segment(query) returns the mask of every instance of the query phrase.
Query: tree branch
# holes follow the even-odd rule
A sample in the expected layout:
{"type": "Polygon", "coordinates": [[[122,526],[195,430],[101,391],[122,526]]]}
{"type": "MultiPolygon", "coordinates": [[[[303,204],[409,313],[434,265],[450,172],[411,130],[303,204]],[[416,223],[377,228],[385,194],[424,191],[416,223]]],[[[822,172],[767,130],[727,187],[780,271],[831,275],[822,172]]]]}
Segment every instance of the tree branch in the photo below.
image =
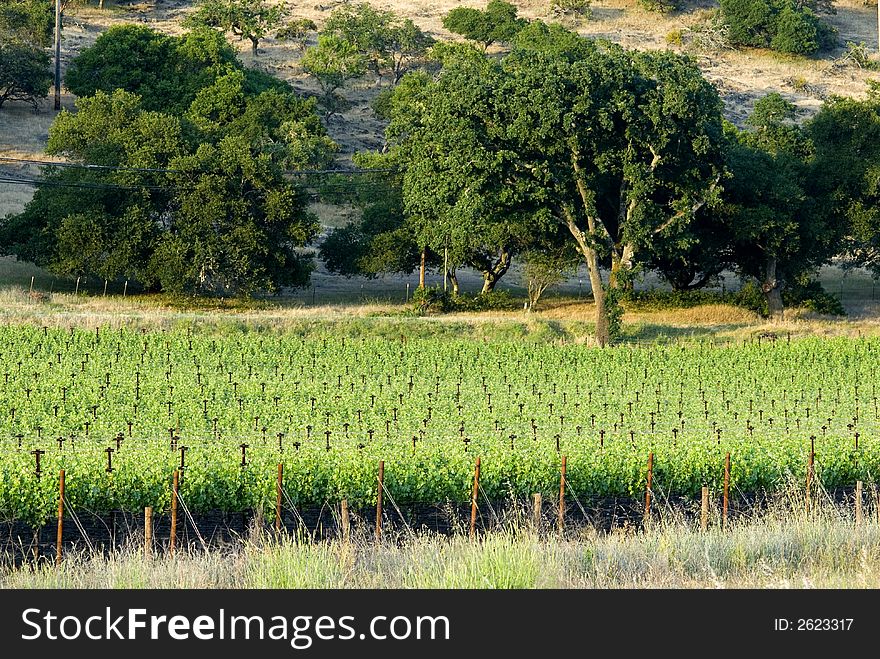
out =
{"type": "MultiPolygon", "coordinates": [[[[684,210],[678,212],[652,231],[652,235],[657,235],[663,231],[679,219],[687,215],[692,215],[705,205],[706,201],[705,196],[692,205],[690,209],[684,210]]],[[[709,192],[713,191],[717,186],[720,180],[720,173],[715,179],[709,188],[709,192]]]]}

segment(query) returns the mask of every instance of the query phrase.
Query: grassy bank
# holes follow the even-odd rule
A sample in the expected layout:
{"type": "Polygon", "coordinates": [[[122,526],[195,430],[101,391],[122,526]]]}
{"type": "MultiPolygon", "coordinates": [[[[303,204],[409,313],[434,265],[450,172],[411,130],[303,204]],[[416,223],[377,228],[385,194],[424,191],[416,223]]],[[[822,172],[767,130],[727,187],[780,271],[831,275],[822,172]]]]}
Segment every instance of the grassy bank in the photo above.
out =
{"type": "Polygon", "coordinates": [[[585,528],[572,538],[538,535],[522,523],[488,533],[475,542],[460,534],[450,537],[430,535],[401,536],[376,544],[363,537],[326,542],[297,541],[252,537],[223,551],[179,553],[175,558],[156,556],[146,561],[138,544],[109,558],[69,554],[60,569],[49,563],[0,571],[0,586],[7,588],[752,588],[880,588],[880,527],[873,520],[856,527],[847,510],[829,505],[807,516],[794,500],[722,531],[716,527],[704,532],[681,519],[668,521],[644,533],[619,531],[604,535],[585,528]]]}

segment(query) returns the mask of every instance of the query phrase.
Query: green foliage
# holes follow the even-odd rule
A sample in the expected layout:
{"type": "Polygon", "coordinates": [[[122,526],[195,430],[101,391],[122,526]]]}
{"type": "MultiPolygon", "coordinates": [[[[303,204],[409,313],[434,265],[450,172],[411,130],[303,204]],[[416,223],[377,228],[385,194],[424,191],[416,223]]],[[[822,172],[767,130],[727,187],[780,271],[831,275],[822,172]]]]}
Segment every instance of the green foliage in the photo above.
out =
{"type": "Polygon", "coordinates": [[[820,49],[819,20],[810,10],[799,11],[790,5],[784,7],[776,19],[776,28],[770,42],[770,47],[778,52],[794,54],[811,54],[820,49]]]}
{"type": "Polygon", "coordinates": [[[827,221],[835,226],[843,227],[845,232],[844,255],[849,263],[868,267],[875,275],[880,272],[880,97],[875,86],[869,88],[868,97],[862,101],[844,98],[834,98],[824,104],[821,110],[806,126],[815,147],[815,157],[812,162],[810,177],[824,203],[819,207],[819,211],[827,216],[827,221]]]}
{"type": "Polygon", "coordinates": [[[367,72],[367,58],[360,53],[356,46],[341,38],[331,35],[320,35],[317,46],[307,50],[301,61],[302,69],[315,78],[322,90],[320,101],[328,118],[345,110],[350,105],[337,91],[349,80],[361,77],[367,72]]]}
{"type": "Polygon", "coordinates": [[[845,45],[846,49],[845,53],[836,59],[835,64],[840,65],[849,64],[857,67],[861,69],[871,70],[875,71],[880,70],[880,61],[871,58],[869,50],[865,42],[857,42],[846,41],[845,45]]]}
{"type": "MultiPolygon", "coordinates": [[[[740,289],[723,292],[703,290],[693,290],[665,291],[660,289],[628,291],[622,299],[627,302],[657,310],[691,308],[704,305],[727,304],[744,308],[764,317],[768,315],[767,301],[761,289],[752,281],[747,281],[740,289]]],[[[784,289],[782,296],[785,306],[805,308],[816,313],[843,316],[845,311],[837,298],[825,291],[819,281],[806,277],[802,280],[793,282],[784,289]]]]}
{"type": "Polygon", "coordinates": [[[446,313],[503,310],[514,310],[519,306],[519,302],[512,297],[508,290],[497,290],[471,295],[462,294],[456,295],[450,290],[444,291],[441,285],[432,287],[418,288],[412,294],[412,307],[420,315],[436,313],[446,313]]]}
{"type": "Polygon", "coordinates": [[[625,295],[625,289],[615,286],[605,285],[605,299],[606,311],[608,322],[608,333],[609,337],[612,341],[620,337],[622,333],[624,308],[621,302],[625,295]]]}
{"type": "Polygon", "coordinates": [[[684,29],[673,29],[665,35],[664,39],[667,44],[677,46],[684,46],[684,29]]]}
{"type": "Polygon", "coordinates": [[[8,372],[0,428],[5,455],[0,464],[0,516],[39,525],[57,509],[58,469],[66,469],[67,503],[74,512],[168,510],[171,473],[181,465],[181,451],[170,449],[169,427],[187,448],[180,495],[192,513],[273,509],[277,463],[284,465],[284,506],[332,506],[345,497],[353,507],[375,505],[376,464],[384,460],[387,493],[398,503],[468,502],[475,458],[481,456],[481,487],[490,501],[558,492],[560,454],[567,455],[567,487],[581,502],[604,496],[643,496],[648,452],[654,452],[654,487],[668,496],[697,496],[703,485],[720,490],[725,453],[732,454],[731,490],[747,495],[788,488],[792,479],[804,483],[810,435],[816,435],[815,479],[829,490],[872,478],[880,469],[880,443],[869,383],[880,345],[877,339],[765,340],[685,347],[673,344],[601,351],[586,346],[514,337],[489,341],[431,336],[353,336],[352,327],[325,334],[237,331],[222,336],[191,328],[149,332],[102,327],[99,331],[7,326],[0,329],[0,372],[8,372]],[[114,472],[108,474],[106,449],[121,434],[120,447],[112,456],[114,472]],[[41,479],[34,476],[34,449],[43,450],[41,479]],[[247,466],[242,469],[240,443],[247,443],[247,466]],[[860,433],[857,451],[852,433],[860,433]]]}
{"type": "Polygon", "coordinates": [[[805,308],[816,313],[839,316],[845,316],[846,312],[839,299],[825,290],[819,281],[804,277],[788,286],[783,293],[783,300],[786,305],[805,308]]]}
{"type": "Polygon", "coordinates": [[[257,57],[259,42],[281,24],[287,12],[283,5],[271,4],[266,0],[203,0],[195,11],[184,20],[184,27],[196,27],[203,26],[219,28],[236,36],[241,40],[251,40],[252,56],[257,57]]]}
{"type": "Polygon", "coordinates": [[[353,45],[357,51],[368,59],[371,68],[378,75],[383,75],[387,70],[395,83],[417,62],[424,59],[429,47],[434,43],[433,38],[426,34],[410,19],[402,18],[390,10],[378,10],[368,3],[363,2],[356,4],[344,4],[334,9],[324,27],[324,34],[336,36],[353,45]]]}
{"type": "MultiPolygon", "coordinates": [[[[298,98],[285,84],[260,85],[237,65],[213,67],[219,53],[230,52],[222,36],[211,31],[194,33],[180,41],[136,28],[109,30],[99,45],[105,52],[119,50],[112,38],[152,45],[173,57],[163,62],[145,57],[141,64],[187,72],[190,89],[178,99],[155,99],[148,105],[139,95],[122,89],[79,97],[76,113],[61,111],[50,129],[47,152],[72,160],[108,166],[109,170],[47,168],[45,177],[49,185],[41,186],[23,212],[0,223],[0,250],[37,263],[59,273],[130,279],[152,289],[178,294],[244,295],[307,283],[312,260],[300,250],[317,235],[317,222],[308,211],[305,191],[285,177],[285,170],[326,166],[334,147],[315,112],[314,101],[298,98]],[[186,67],[191,62],[208,62],[207,67],[186,67]],[[181,111],[176,110],[185,97],[190,103],[181,111]]],[[[154,71],[133,69],[123,74],[140,89],[156,89],[154,71]]],[[[86,51],[83,56],[94,62],[96,53],[86,51]]],[[[100,81],[109,85],[116,72],[100,81]]]]}
{"type": "Polygon", "coordinates": [[[683,0],[638,0],[638,4],[648,11],[652,11],[660,13],[669,13],[680,9],[683,3],[683,0]]]}
{"type": "Polygon", "coordinates": [[[589,18],[591,14],[591,0],[551,0],[551,11],[554,15],[563,17],[574,16],[574,17],[589,18]]]}
{"type": "Polygon", "coordinates": [[[726,226],[731,236],[730,261],[740,273],[759,281],[768,303],[777,305],[773,315],[780,312],[787,287],[806,280],[809,275],[839,252],[847,228],[829,215],[826,209],[828,198],[810,171],[813,166],[814,142],[803,128],[791,122],[795,107],[776,93],[759,100],[747,122],[753,129],[744,132],[728,125],[727,165],[729,177],[725,185],[724,203],[718,208],[716,218],[726,226]]]}
{"type": "Polygon", "coordinates": [[[697,209],[717,203],[722,164],[721,100],[693,62],[670,53],[639,53],[582,38],[560,27],[535,22],[521,29],[508,56],[490,59],[471,46],[445,47],[440,57],[444,68],[434,80],[423,79],[395,94],[390,105],[391,120],[386,134],[403,173],[404,206],[420,222],[419,240],[438,253],[448,251],[450,263],[476,266],[491,284],[494,269],[502,273],[513,257],[559,231],[560,225],[596,272],[599,259],[624,263],[616,279],[622,282],[639,261],[646,261],[656,235],[687,231],[697,209]],[[599,254],[591,264],[590,248],[599,254]]]}
{"type": "Polygon", "coordinates": [[[0,109],[8,101],[17,101],[30,103],[36,110],[40,99],[47,96],[53,78],[49,69],[49,58],[43,50],[23,42],[0,40],[0,109]]]}
{"type": "Polygon", "coordinates": [[[356,182],[340,176],[330,180],[321,188],[322,198],[339,203],[351,203],[360,208],[360,216],[344,227],[332,229],[319,246],[319,255],[329,271],[348,277],[355,276],[375,277],[388,273],[410,274],[419,266],[421,249],[417,243],[415,233],[404,212],[399,179],[378,173],[375,178],[360,175],[356,182]]]}
{"type": "Polygon", "coordinates": [[[188,109],[198,92],[232,71],[238,71],[244,74],[246,93],[253,94],[270,89],[290,91],[289,85],[268,75],[242,67],[235,57],[234,51],[222,34],[207,28],[196,29],[180,37],[167,36],[144,26],[123,25],[112,27],[98,37],[95,44],[83,50],[71,64],[65,77],[65,83],[72,93],[80,97],[93,95],[99,90],[109,94],[119,88],[140,95],[144,109],[182,114],[188,109]]]}
{"type": "Polygon", "coordinates": [[[523,279],[528,293],[528,307],[530,311],[535,309],[541,297],[547,288],[560,283],[576,272],[581,258],[570,241],[565,240],[563,236],[559,236],[559,243],[538,245],[525,251],[521,256],[523,264],[523,279]]]}
{"type": "Polygon", "coordinates": [[[524,19],[518,18],[516,6],[502,0],[490,0],[485,10],[481,10],[465,7],[456,7],[443,17],[444,28],[479,44],[485,49],[494,43],[510,43],[528,22],[524,19]]]}
{"type": "Polygon", "coordinates": [[[295,43],[300,51],[305,51],[307,47],[307,42],[310,34],[317,31],[317,26],[311,19],[299,18],[288,22],[277,32],[275,38],[282,41],[291,41],[295,43]]]}
{"type": "Polygon", "coordinates": [[[41,47],[45,47],[51,44],[54,30],[54,4],[48,0],[0,0],[0,40],[20,40],[41,47]]]}
{"type": "Polygon", "coordinates": [[[783,53],[809,55],[833,47],[837,40],[835,30],[821,19],[808,7],[793,0],[721,0],[721,17],[728,30],[730,44],[754,47],[768,47],[783,53]]]}

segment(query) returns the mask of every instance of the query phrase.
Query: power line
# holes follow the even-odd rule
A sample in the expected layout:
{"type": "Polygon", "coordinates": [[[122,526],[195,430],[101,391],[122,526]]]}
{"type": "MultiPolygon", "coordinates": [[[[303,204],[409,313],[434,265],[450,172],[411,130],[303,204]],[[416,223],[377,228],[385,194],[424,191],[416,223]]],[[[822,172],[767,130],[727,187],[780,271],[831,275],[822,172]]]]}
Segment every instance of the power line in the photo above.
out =
{"type": "MultiPolygon", "coordinates": [[[[66,168],[75,168],[93,170],[102,170],[153,173],[210,173],[203,170],[183,170],[167,168],[147,168],[101,165],[89,163],[82,163],[60,162],[32,159],[28,159],[0,156],[0,162],[5,162],[66,168]]],[[[303,170],[285,169],[285,173],[293,175],[363,175],[379,173],[394,173],[396,169],[321,169],[303,170]]]]}
{"type": "MultiPolygon", "coordinates": [[[[161,185],[147,185],[129,186],[107,183],[69,182],[7,176],[0,175],[0,184],[5,183],[15,185],[23,185],[35,187],[39,186],[102,190],[139,191],[145,190],[166,191],[180,190],[183,186],[161,185]]],[[[346,184],[338,183],[325,184],[326,187],[337,189],[344,189],[368,184],[365,182],[350,182],[346,184]]],[[[320,199],[321,195],[316,192],[306,194],[313,199],[320,199]]]]}
{"type": "Polygon", "coordinates": [[[177,186],[153,186],[145,185],[133,187],[113,184],[93,183],[84,183],[64,182],[48,181],[37,179],[16,178],[0,176],[0,183],[16,184],[20,185],[37,186],[64,187],[88,189],[109,189],[131,191],[137,191],[146,189],[153,190],[160,190],[177,189],[177,186]]]}

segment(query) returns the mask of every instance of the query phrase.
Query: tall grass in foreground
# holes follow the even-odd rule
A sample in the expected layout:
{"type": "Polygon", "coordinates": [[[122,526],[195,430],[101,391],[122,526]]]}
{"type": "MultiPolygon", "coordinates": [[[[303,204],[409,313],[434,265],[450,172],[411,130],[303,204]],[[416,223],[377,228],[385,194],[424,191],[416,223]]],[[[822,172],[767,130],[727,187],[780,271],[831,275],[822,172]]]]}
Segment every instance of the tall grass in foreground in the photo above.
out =
{"type": "Polygon", "coordinates": [[[769,511],[732,524],[725,532],[715,527],[704,533],[683,517],[671,515],[645,532],[619,531],[604,534],[586,527],[563,539],[549,533],[537,534],[524,520],[484,534],[475,543],[460,533],[452,536],[401,534],[377,544],[367,537],[353,537],[350,542],[279,539],[256,532],[246,541],[222,550],[179,552],[175,559],[161,554],[147,561],[134,541],[130,548],[108,557],[69,553],[60,569],[48,564],[0,569],[0,586],[7,588],[690,588],[743,587],[776,588],[832,587],[880,588],[880,526],[873,515],[856,527],[848,510],[826,503],[808,515],[796,499],[779,500],[769,511]]]}

